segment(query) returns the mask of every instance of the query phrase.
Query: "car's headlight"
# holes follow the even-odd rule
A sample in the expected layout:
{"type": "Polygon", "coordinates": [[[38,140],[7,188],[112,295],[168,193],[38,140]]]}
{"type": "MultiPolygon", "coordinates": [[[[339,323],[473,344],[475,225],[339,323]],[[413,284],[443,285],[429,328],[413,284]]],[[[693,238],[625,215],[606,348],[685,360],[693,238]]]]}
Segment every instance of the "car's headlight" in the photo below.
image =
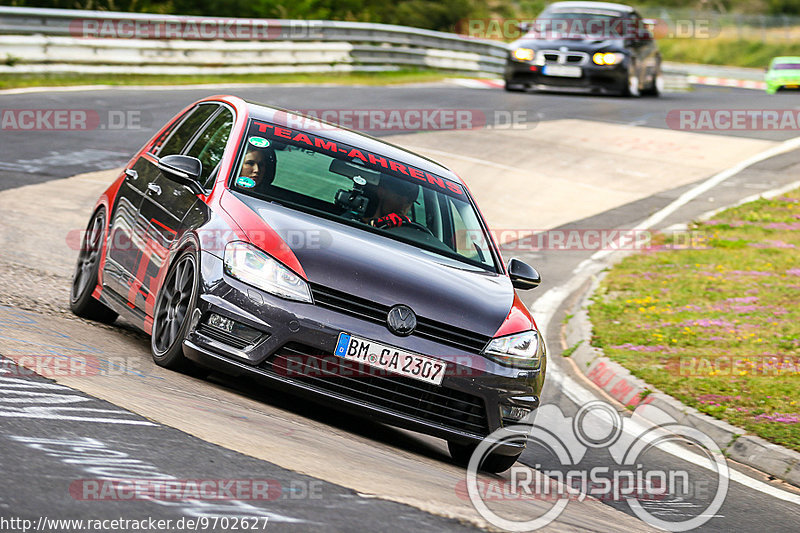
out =
{"type": "Polygon", "coordinates": [[[593,62],[598,65],[612,65],[620,63],[625,60],[623,59],[625,58],[624,54],[618,53],[614,53],[606,52],[608,53],[597,52],[592,57],[593,62]]]}
{"type": "Polygon", "coordinates": [[[522,61],[533,61],[535,53],[534,50],[527,48],[518,48],[513,51],[513,55],[515,59],[522,61]]]}
{"type": "Polygon", "coordinates": [[[484,350],[484,354],[502,364],[516,367],[529,368],[537,368],[540,364],[539,345],[540,343],[539,332],[535,330],[531,330],[525,332],[496,338],[491,341],[484,350]]]}
{"type": "Polygon", "coordinates": [[[247,243],[238,241],[228,243],[225,249],[224,258],[224,269],[226,274],[248,284],[280,297],[292,300],[311,303],[312,299],[308,285],[305,281],[289,269],[256,247],[247,243]]]}

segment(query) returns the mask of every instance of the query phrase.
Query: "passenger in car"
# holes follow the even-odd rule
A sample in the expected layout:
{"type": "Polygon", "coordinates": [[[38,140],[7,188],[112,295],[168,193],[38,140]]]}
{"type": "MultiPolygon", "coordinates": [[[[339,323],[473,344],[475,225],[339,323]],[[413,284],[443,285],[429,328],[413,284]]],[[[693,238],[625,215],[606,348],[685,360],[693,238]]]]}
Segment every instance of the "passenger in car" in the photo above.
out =
{"type": "Polygon", "coordinates": [[[270,147],[262,148],[249,146],[245,155],[236,185],[246,188],[255,188],[262,189],[272,183],[275,177],[276,169],[276,158],[274,150],[270,147]]]}

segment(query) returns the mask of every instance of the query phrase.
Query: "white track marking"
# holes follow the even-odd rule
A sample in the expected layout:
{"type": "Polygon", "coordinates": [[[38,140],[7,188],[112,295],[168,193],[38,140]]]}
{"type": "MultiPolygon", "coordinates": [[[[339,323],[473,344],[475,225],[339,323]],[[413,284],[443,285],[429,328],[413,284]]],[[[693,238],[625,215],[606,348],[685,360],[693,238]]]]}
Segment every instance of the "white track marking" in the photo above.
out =
{"type": "MultiPolygon", "coordinates": [[[[751,157],[730,168],[716,174],[700,184],[687,191],[678,198],[637,225],[637,229],[649,229],[690,201],[752,165],[778,155],[800,148],[800,137],[795,137],[751,157]]],[[[600,260],[614,252],[610,250],[597,251],[588,259],[576,266],[569,281],[563,286],[550,289],[534,302],[532,309],[533,317],[540,317],[538,324],[541,331],[545,331],[556,310],[560,307],[564,300],[591,276],[605,269],[605,264],[600,260]]],[[[579,406],[597,399],[595,392],[560,371],[556,365],[551,365],[548,371],[548,379],[555,381],[561,391],[572,401],[579,406]]],[[[796,495],[758,480],[730,468],[730,479],[773,497],[800,505],[800,495],[796,495]]],[[[711,469],[704,457],[676,445],[661,445],[657,447],[663,451],[693,464],[711,469]]],[[[799,185],[799,181],[788,185],[748,197],[748,199],[777,196],[799,185]]]]}
{"type": "Polygon", "coordinates": [[[795,137],[770,148],[743,161],[738,164],[715,175],[693,188],[687,191],[671,203],[646,219],[638,228],[642,229],[649,229],[686,204],[700,195],[745,169],[757,163],[778,155],[800,148],[800,137],[795,137]]]}

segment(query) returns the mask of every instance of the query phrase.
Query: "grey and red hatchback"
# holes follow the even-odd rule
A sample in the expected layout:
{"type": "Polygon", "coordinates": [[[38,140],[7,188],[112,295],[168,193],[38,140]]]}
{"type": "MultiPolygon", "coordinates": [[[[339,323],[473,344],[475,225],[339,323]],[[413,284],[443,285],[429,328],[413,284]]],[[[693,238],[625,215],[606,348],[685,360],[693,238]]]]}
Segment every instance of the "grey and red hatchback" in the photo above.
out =
{"type": "MultiPolygon", "coordinates": [[[[98,200],[81,248],[70,300],[76,315],[110,322],[123,315],[151,335],[152,356],[158,365],[178,369],[197,364],[236,375],[247,374],[329,405],[446,439],[456,461],[465,462],[481,439],[500,427],[517,424],[538,407],[546,366],[544,343],[530,314],[514,291],[536,287],[540,279],[535,270],[514,258],[506,266],[466,186],[454,173],[430,160],[374,138],[299,115],[226,95],[200,100],[177,115],[133,157],[121,175],[98,200]]],[[[482,464],[485,470],[502,471],[514,463],[522,449],[510,444],[499,448],[482,464]]]]}

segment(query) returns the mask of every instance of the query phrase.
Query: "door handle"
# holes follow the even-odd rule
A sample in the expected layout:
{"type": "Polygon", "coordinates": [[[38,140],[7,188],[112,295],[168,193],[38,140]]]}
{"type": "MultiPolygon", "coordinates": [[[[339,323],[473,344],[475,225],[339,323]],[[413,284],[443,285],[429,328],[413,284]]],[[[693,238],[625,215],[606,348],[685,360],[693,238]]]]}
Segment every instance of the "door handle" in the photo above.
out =
{"type": "Polygon", "coordinates": [[[136,170],[130,169],[125,169],[125,173],[127,177],[129,177],[133,180],[139,179],[138,178],[138,173],[136,170]]]}
{"type": "Polygon", "coordinates": [[[161,187],[155,184],[151,183],[147,185],[148,193],[152,192],[157,195],[160,195],[162,191],[161,192],[161,187]]]}

